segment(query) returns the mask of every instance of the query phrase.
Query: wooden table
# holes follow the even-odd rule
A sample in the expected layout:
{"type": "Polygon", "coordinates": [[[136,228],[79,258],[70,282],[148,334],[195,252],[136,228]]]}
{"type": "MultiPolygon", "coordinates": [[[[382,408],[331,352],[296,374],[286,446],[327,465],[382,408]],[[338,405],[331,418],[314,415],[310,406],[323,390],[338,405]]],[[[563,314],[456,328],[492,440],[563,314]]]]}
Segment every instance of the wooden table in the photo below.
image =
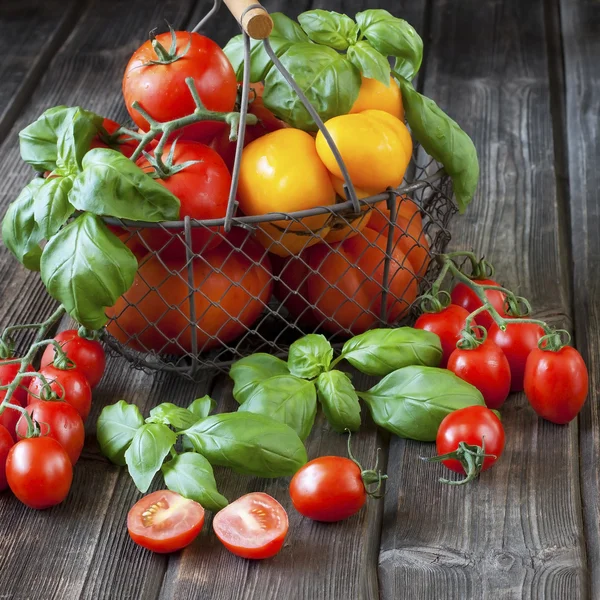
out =
{"type": "MultiPolygon", "coordinates": [[[[126,472],[108,463],[100,453],[94,435],[96,417],[104,405],[125,397],[145,410],[162,401],[185,403],[208,392],[218,399],[221,411],[234,409],[230,381],[222,376],[209,377],[196,385],[162,374],[149,375],[131,369],[122,358],[110,358],[104,380],[96,391],[84,449],[67,502],[42,513],[27,509],[8,493],[0,495],[0,598],[139,598],[356,600],[361,599],[556,599],[600,598],[599,410],[598,403],[600,286],[600,4],[593,0],[491,0],[301,1],[266,0],[265,7],[295,14],[316,7],[351,13],[379,5],[410,21],[425,39],[426,53],[419,85],[469,132],[478,148],[482,170],[478,196],[466,215],[452,223],[454,249],[473,249],[492,261],[505,284],[530,299],[538,316],[571,331],[591,370],[590,397],[578,420],[565,428],[537,419],[522,393],[510,398],[503,412],[508,444],[501,462],[474,484],[459,489],[437,483],[443,467],[423,464],[417,457],[434,454],[433,446],[384,436],[368,423],[355,438],[356,455],[368,461],[380,445],[390,478],[384,502],[371,501],[359,515],[339,524],[323,525],[304,519],[290,507],[286,480],[260,480],[217,470],[217,480],[229,499],[257,489],[273,494],[290,510],[290,534],[282,553],[267,562],[248,562],[230,555],[213,536],[209,520],[198,540],[184,552],[170,556],[153,555],[130,542],[125,525],[127,511],[140,496],[126,472]]],[[[58,104],[79,105],[119,120],[127,115],[120,92],[122,72],[130,55],[152,29],[167,20],[178,28],[192,27],[207,10],[207,0],[45,0],[1,0],[0,5],[0,157],[2,161],[0,200],[5,208],[33,173],[19,158],[17,132],[47,108],[58,104]]],[[[54,309],[36,274],[26,272],[2,246],[0,250],[0,325],[41,320],[54,309]]],[[[344,453],[346,443],[320,417],[308,442],[309,456],[344,453]]],[[[224,12],[210,34],[223,44],[237,30],[234,21],[224,12]]]]}

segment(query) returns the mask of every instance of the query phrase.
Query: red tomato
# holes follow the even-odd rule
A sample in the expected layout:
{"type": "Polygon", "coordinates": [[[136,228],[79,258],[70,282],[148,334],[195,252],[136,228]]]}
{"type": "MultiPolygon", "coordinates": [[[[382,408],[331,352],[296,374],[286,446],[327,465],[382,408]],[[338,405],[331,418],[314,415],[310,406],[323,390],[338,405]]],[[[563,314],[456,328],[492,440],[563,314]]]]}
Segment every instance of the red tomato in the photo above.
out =
{"type": "MultiPolygon", "coordinates": [[[[106,362],[105,352],[101,344],[95,340],[90,340],[80,337],[75,329],[63,331],[56,335],[54,339],[61,344],[62,349],[70,360],[72,360],[78,370],[84,374],[88,380],[92,389],[99,383],[104,373],[106,362]]],[[[49,344],[42,355],[41,366],[43,368],[53,363],[55,355],[54,345],[49,344]]]]}
{"type": "MultiPolygon", "coordinates": [[[[231,173],[233,171],[237,144],[237,141],[233,142],[229,140],[229,131],[226,128],[215,136],[208,146],[217,153],[222,158],[228,169],[231,173]]],[[[244,148],[251,142],[261,136],[256,135],[253,128],[257,126],[247,126],[244,138],[244,148]]]]}
{"type": "Polygon", "coordinates": [[[543,329],[538,325],[530,323],[509,323],[504,332],[495,324],[490,327],[488,334],[488,339],[495,343],[502,349],[508,360],[511,372],[511,391],[522,391],[524,384],[524,375],[527,358],[530,352],[536,348],[540,339],[545,333],[543,329]]]}
{"type": "MultiPolygon", "coordinates": [[[[382,287],[386,246],[386,239],[367,227],[362,233],[337,244],[327,245],[321,243],[306,249],[306,257],[314,273],[309,279],[307,289],[309,303],[316,307],[317,315],[321,319],[323,328],[333,333],[343,331],[356,335],[378,326],[383,295],[382,287]]],[[[392,323],[404,316],[417,296],[417,281],[402,251],[397,246],[392,252],[389,274],[389,293],[387,297],[387,322],[392,323]]]]}
{"type": "Polygon", "coordinates": [[[11,448],[14,444],[13,438],[9,432],[4,426],[0,425],[0,491],[6,490],[8,487],[6,476],[6,461],[11,448]]]}
{"type": "MultiPolygon", "coordinates": [[[[103,140],[99,133],[91,142],[90,149],[97,148],[111,148],[120,152],[129,159],[137,149],[138,143],[135,139],[128,140],[126,135],[119,136],[119,141],[110,145],[103,140]]],[[[116,130],[120,128],[120,124],[110,119],[104,118],[102,125],[108,134],[112,135],[116,130]]]]}
{"type": "Polygon", "coordinates": [[[281,550],[289,527],[287,512],[273,497],[261,492],[255,492],[243,496],[217,513],[213,520],[213,528],[217,536],[229,551],[238,556],[250,559],[262,559],[274,556],[281,550]]]}
{"type": "Polygon", "coordinates": [[[108,325],[108,331],[121,342],[136,349],[181,355],[192,351],[192,334],[197,336],[199,352],[221,346],[240,336],[259,318],[270,298],[272,289],[271,265],[265,250],[245,233],[236,228],[226,237],[229,241],[193,260],[193,267],[196,290],[193,297],[198,324],[195,330],[190,323],[189,292],[187,281],[187,261],[180,259],[161,259],[152,255],[142,262],[132,286],[106,314],[113,319],[108,325]]]}
{"type": "Polygon", "coordinates": [[[359,511],[365,503],[367,495],[361,475],[361,471],[357,464],[348,458],[336,456],[325,456],[313,460],[304,465],[293,477],[290,484],[290,495],[295,508],[303,515],[314,520],[328,522],[340,521],[353,515],[359,511]]]}
{"type": "MultiPolygon", "coordinates": [[[[127,109],[137,126],[147,131],[148,124],[145,118],[131,106],[137,100],[141,107],[160,123],[193,114],[196,106],[185,79],[192,76],[201,100],[207,110],[226,112],[234,110],[237,93],[236,76],[227,57],[215,42],[199,34],[182,31],[176,31],[176,53],[180,58],[168,64],[151,64],[160,58],[153,47],[153,41],[149,40],[135,51],[126,68],[123,80],[123,93],[127,109]],[[183,53],[189,43],[189,48],[183,53]]],[[[186,140],[207,141],[225,126],[223,122],[204,121],[186,127],[182,132],[186,140]]],[[[163,33],[155,37],[156,42],[168,49],[171,43],[171,33],[163,33]]]]}
{"type": "Polygon", "coordinates": [[[205,512],[202,506],[196,502],[185,498],[177,493],[166,490],[159,490],[143,497],[130,509],[127,519],[128,532],[132,540],[137,544],[149,550],[159,553],[168,553],[177,551],[191,544],[199,534],[204,524],[205,512]]]}
{"type": "Polygon", "coordinates": [[[29,507],[36,509],[44,509],[61,503],[67,496],[71,486],[73,473],[71,461],[66,451],[56,440],[49,437],[35,437],[22,440],[16,443],[10,451],[6,463],[6,474],[9,487],[18,499],[29,507]]]}
{"type": "MultiPolygon", "coordinates": [[[[231,183],[231,176],[224,162],[218,154],[203,144],[192,142],[178,141],[173,156],[173,165],[179,165],[189,161],[199,161],[194,164],[165,179],[155,180],[171,191],[181,202],[180,215],[181,220],[188,216],[193,219],[210,219],[223,218],[226,214],[228,200],[231,183]]],[[[148,247],[161,252],[161,257],[186,258],[186,247],[183,241],[183,229],[167,231],[159,228],[148,228],[140,230],[140,236],[148,247]]],[[[195,253],[200,253],[218,246],[223,238],[216,233],[223,228],[214,228],[194,227],[192,233],[192,246],[195,253]]],[[[136,163],[148,173],[152,168],[144,157],[136,163]]],[[[164,157],[168,155],[172,145],[166,144],[164,157]]]]}
{"type": "MultiPolygon", "coordinates": [[[[7,363],[8,360],[14,360],[12,359],[0,359],[0,386],[5,386],[11,384],[20,369],[20,363],[7,363]]],[[[27,387],[30,381],[30,378],[23,378],[13,394],[13,398],[22,406],[25,406],[27,399],[27,387]]],[[[27,365],[26,371],[34,371],[33,365],[27,365]]],[[[6,392],[2,391],[0,394],[0,401],[5,397],[6,392]]]]}
{"type": "MultiPolygon", "coordinates": [[[[83,372],[75,369],[60,370],[50,364],[39,371],[50,384],[50,388],[59,398],[64,400],[75,408],[84,422],[88,417],[91,407],[92,394],[90,385],[83,372]]],[[[36,377],[30,382],[28,403],[30,404],[41,398],[44,399],[42,392],[44,385],[41,379],[36,377]]]]}
{"type": "Polygon", "coordinates": [[[439,368],[445,368],[448,363],[449,356],[456,350],[456,345],[461,337],[461,333],[465,326],[466,319],[469,315],[468,311],[461,307],[456,305],[451,304],[438,313],[423,313],[417,320],[414,325],[415,328],[425,330],[436,334],[440,339],[443,353],[439,368]]]}
{"type": "MultiPolygon", "coordinates": [[[[16,433],[16,426],[22,413],[15,409],[10,408],[10,406],[6,406],[0,416],[0,425],[5,427],[9,432],[15,442],[19,440],[16,433]]],[[[14,396],[10,399],[9,404],[20,406],[20,404],[14,396]]],[[[5,398],[5,392],[2,392],[2,398],[5,398]]]]}
{"type": "Polygon", "coordinates": [[[498,409],[505,401],[510,391],[511,379],[510,365],[503,351],[492,340],[487,340],[473,349],[455,349],[448,360],[447,368],[459,377],[474,386],[482,393],[487,407],[491,409],[498,409]]]}
{"type": "MultiPolygon", "coordinates": [[[[461,306],[471,313],[482,306],[482,303],[474,292],[466,284],[458,283],[451,292],[451,297],[452,303],[461,306]]],[[[505,294],[499,291],[493,290],[486,290],[485,295],[490,303],[497,311],[501,317],[509,317],[504,310],[505,294]]],[[[475,318],[476,323],[488,329],[495,323],[493,319],[488,311],[484,311],[475,318]]],[[[480,285],[500,285],[492,279],[474,279],[473,282],[480,285]]]]}
{"type": "MultiPolygon", "coordinates": [[[[41,435],[50,437],[58,441],[67,452],[72,464],[75,465],[79,458],[84,445],[85,437],[84,423],[76,409],[65,401],[36,401],[29,404],[26,410],[35,422],[39,424],[41,435]]],[[[27,421],[22,415],[17,424],[17,435],[21,438],[25,438],[27,434],[27,421]]]]}
{"type": "MultiPolygon", "coordinates": [[[[505,434],[502,424],[496,415],[488,408],[476,405],[457,410],[446,416],[440,425],[436,439],[437,454],[441,456],[456,451],[461,441],[469,445],[484,447],[485,453],[494,456],[486,457],[483,462],[482,472],[488,469],[501,457],[505,443],[505,434]]],[[[444,465],[451,470],[458,473],[466,472],[462,463],[456,459],[450,458],[443,461],[444,465]]]]}
{"type": "Polygon", "coordinates": [[[575,418],[580,411],[587,397],[588,391],[588,370],[580,354],[576,349],[569,346],[565,346],[558,351],[542,350],[537,348],[531,351],[526,362],[524,380],[524,387],[526,395],[531,405],[537,414],[543,418],[557,424],[566,424],[575,418]]]}

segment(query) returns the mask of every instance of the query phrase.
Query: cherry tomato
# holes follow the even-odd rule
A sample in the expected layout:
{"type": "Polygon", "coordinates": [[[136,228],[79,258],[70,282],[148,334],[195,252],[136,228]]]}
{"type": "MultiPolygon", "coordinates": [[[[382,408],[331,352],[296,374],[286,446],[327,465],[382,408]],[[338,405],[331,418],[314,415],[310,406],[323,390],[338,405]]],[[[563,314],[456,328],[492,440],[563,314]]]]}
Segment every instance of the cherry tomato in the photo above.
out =
{"type": "MultiPolygon", "coordinates": [[[[155,119],[164,122],[192,114],[197,106],[184,79],[192,77],[201,100],[206,109],[215,111],[228,112],[233,110],[237,94],[237,85],[235,73],[227,57],[215,42],[199,34],[185,31],[176,31],[176,53],[180,58],[166,64],[154,64],[160,59],[152,43],[157,43],[168,50],[171,44],[171,33],[163,33],[148,41],[135,51],[126,68],[123,80],[123,93],[127,109],[137,126],[147,131],[148,124],[145,118],[131,106],[137,100],[141,107],[155,119]]],[[[223,122],[203,121],[186,127],[183,131],[184,138],[199,141],[208,141],[225,126],[223,122]]]]}
{"type": "Polygon", "coordinates": [[[177,551],[191,544],[199,534],[204,524],[205,512],[202,506],[196,502],[185,498],[177,493],[166,490],[159,490],[143,497],[130,509],[127,519],[128,532],[132,540],[137,544],[149,550],[159,553],[168,553],[177,551]]]}
{"type": "MultiPolygon", "coordinates": [[[[0,386],[5,386],[11,384],[20,369],[20,363],[10,363],[6,362],[14,359],[0,359],[0,386]]],[[[22,406],[25,406],[27,399],[27,387],[30,382],[30,378],[23,378],[13,394],[13,398],[22,406]]],[[[26,371],[35,371],[31,364],[26,367],[26,371]]],[[[5,392],[0,392],[0,398],[4,398],[6,394],[5,392]]]]}
{"type": "Polygon", "coordinates": [[[217,513],[213,520],[213,528],[217,536],[229,551],[238,556],[251,559],[262,559],[271,557],[277,554],[282,547],[289,527],[288,517],[286,511],[273,497],[261,492],[255,492],[243,496],[217,513]]]}
{"type": "MultiPolygon", "coordinates": [[[[474,292],[466,284],[458,283],[451,292],[451,297],[452,303],[463,307],[470,313],[481,307],[482,303],[474,292]]],[[[493,290],[486,290],[485,295],[490,303],[503,318],[508,316],[504,310],[505,294],[499,291],[493,290]]],[[[488,311],[484,311],[476,316],[475,321],[478,324],[488,329],[495,323],[488,311]]],[[[480,285],[500,285],[496,281],[489,279],[474,279],[473,282],[480,285]]]]}
{"type": "Polygon", "coordinates": [[[12,436],[6,427],[0,425],[0,491],[6,490],[8,487],[6,476],[6,463],[7,457],[14,443],[12,436]]]}
{"type": "MultiPolygon", "coordinates": [[[[82,372],[87,378],[91,388],[96,387],[103,375],[105,369],[106,361],[105,353],[101,344],[95,340],[90,340],[80,337],[76,329],[71,329],[60,332],[54,339],[61,344],[62,349],[70,360],[72,360],[78,370],[82,372]]],[[[54,345],[49,344],[42,355],[41,366],[43,368],[53,363],[55,355],[54,345]]]]}
{"type": "Polygon", "coordinates": [[[461,336],[461,333],[465,326],[466,319],[469,315],[468,311],[461,307],[453,304],[451,304],[438,313],[423,313],[417,320],[414,325],[415,328],[425,330],[436,334],[440,339],[443,353],[439,368],[445,368],[448,363],[449,356],[456,350],[456,345],[461,336]]]}
{"type": "MultiPolygon", "coordinates": [[[[75,408],[84,422],[89,414],[91,407],[92,394],[90,385],[83,372],[76,369],[70,369],[62,370],[58,369],[52,365],[48,365],[38,371],[43,375],[50,384],[50,388],[59,398],[64,400],[75,408]]],[[[29,386],[29,392],[28,405],[39,399],[44,399],[43,394],[44,383],[41,379],[36,377],[31,382],[29,386]]]]}
{"type": "Polygon", "coordinates": [[[71,486],[73,473],[71,461],[66,451],[56,440],[49,437],[36,437],[20,440],[11,448],[6,463],[6,476],[10,489],[21,502],[34,509],[44,509],[61,503],[67,496],[71,486]]]}
{"type": "Polygon", "coordinates": [[[580,354],[576,349],[569,346],[563,346],[559,351],[542,350],[538,348],[533,349],[527,358],[524,377],[524,387],[526,395],[532,407],[538,415],[556,424],[566,424],[576,417],[585,402],[588,392],[588,370],[580,354]]]}
{"type": "Polygon", "coordinates": [[[524,388],[524,375],[527,358],[530,352],[536,348],[539,340],[545,333],[543,329],[538,325],[530,323],[509,323],[505,331],[503,331],[495,324],[489,328],[488,339],[495,343],[502,349],[508,360],[511,372],[511,391],[522,391],[524,388]]]}
{"type": "MultiPolygon", "coordinates": [[[[5,427],[9,432],[15,442],[19,440],[16,433],[16,426],[22,413],[19,411],[6,406],[0,416],[0,425],[5,427]]],[[[10,399],[9,404],[20,406],[20,403],[13,397],[10,399]]],[[[2,398],[5,398],[5,392],[2,392],[2,398]]]]}
{"type": "MultiPolygon", "coordinates": [[[[188,216],[193,219],[210,219],[223,218],[226,214],[231,182],[231,176],[223,160],[215,151],[200,143],[180,141],[174,146],[173,165],[180,165],[190,161],[197,161],[165,179],[155,180],[171,191],[181,202],[180,215],[181,220],[188,216]]],[[[147,228],[140,231],[140,236],[149,248],[161,251],[161,257],[185,259],[186,255],[186,247],[179,235],[183,237],[184,229],[167,231],[159,228],[147,228]]],[[[223,238],[216,233],[220,228],[194,227],[192,233],[192,246],[195,253],[201,253],[218,246],[223,238]]],[[[143,156],[137,163],[144,171],[151,172],[152,168],[143,156]]],[[[165,147],[165,157],[171,152],[172,145],[168,143],[165,147]]]]}
{"type": "Polygon", "coordinates": [[[353,515],[359,511],[365,503],[367,494],[361,475],[361,471],[357,464],[348,458],[336,456],[325,456],[313,460],[304,465],[293,477],[290,484],[290,495],[295,508],[303,515],[314,520],[328,522],[340,521],[353,515]]]}
{"type": "Polygon", "coordinates": [[[486,339],[483,343],[472,349],[464,349],[456,348],[452,353],[448,361],[447,368],[459,377],[474,386],[482,393],[487,407],[491,409],[498,409],[505,401],[510,391],[511,379],[510,365],[503,351],[493,341],[486,339]]]}
{"type": "MultiPolygon", "coordinates": [[[[79,458],[84,445],[85,437],[84,423],[76,409],[65,401],[36,401],[29,404],[26,410],[35,422],[39,424],[41,435],[50,437],[58,441],[67,452],[72,464],[75,465],[79,458]]],[[[27,436],[27,421],[22,415],[17,424],[17,434],[21,439],[27,436]]]]}
{"type": "MultiPolygon", "coordinates": [[[[501,456],[505,445],[505,435],[503,426],[497,416],[488,408],[477,405],[457,410],[446,416],[440,425],[436,439],[436,447],[438,455],[443,455],[457,451],[460,442],[464,442],[469,445],[484,447],[485,453],[493,456],[486,457],[483,462],[482,471],[489,469],[501,456]]],[[[460,461],[456,459],[450,458],[443,461],[444,466],[457,473],[464,473],[465,469],[460,461]]]]}

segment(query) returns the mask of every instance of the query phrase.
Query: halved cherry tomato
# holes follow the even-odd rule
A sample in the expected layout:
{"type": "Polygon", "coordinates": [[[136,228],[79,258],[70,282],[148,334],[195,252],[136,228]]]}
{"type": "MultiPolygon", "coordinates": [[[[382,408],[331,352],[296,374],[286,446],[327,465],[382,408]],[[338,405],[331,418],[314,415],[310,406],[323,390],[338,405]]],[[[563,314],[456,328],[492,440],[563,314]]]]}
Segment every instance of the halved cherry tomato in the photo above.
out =
{"type": "Polygon", "coordinates": [[[496,343],[503,351],[509,363],[511,372],[511,391],[522,391],[524,388],[524,377],[526,362],[530,352],[537,348],[538,343],[540,339],[545,333],[543,329],[538,324],[514,322],[507,324],[506,331],[502,331],[495,322],[489,329],[487,338],[496,343]]]}
{"type": "MultiPolygon", "coordinates": [[[[33,420],[39,424],[41,435],[50,437],[58,441],[67,452],[72,464],[75,465],[81,454],[85,439],[84,423],[76,409],[65,401],[35,401],[25,408],[33,420]]],[[[17,424],[17,435],[23,439],[27,434],[27,421],[22,415],[17,424]]]]}
{"type": "MultiPolygon", "coordinates": [[[[463,307],[470,313],[481,307],[482,303],[473,290],[469,288],[466,284],[458,283],[451,292],[451,297],[452,303],[463,307]]],[[[496,290],[486,290],[485,295],[490,303],[503,318],[508,316],[504,310],[505,294],[496,290]]],[[[478,324],[488,329],[495,323],[488,311],[484,311],[476,316],[475,321],[478,324]]],[[[489,279],[474,279],[473,282],[479,285],[491,285],[500,286],[496,281],[489,279]]]]}
{"type": "MultiPolygon", "coordinates": [[[[56,335],[54,339],[61,345],[63,351],[69,359],[73,361],[77,369],[85,375],[93,389],[100,381],[104,373],[106,362],[105,352],[100,342],[80,337],[77,330],[71,329],[63,331],[56,335]]],[[[46,348],[42,356],[41,363],[42,368],[54,363],[55,351],[54,345],[50,344],[46,348]]]]}
{"type": "Polygon", "coordinates": [[[14,441],[9,431],[2,425],[0,425],[0,491],[7,489],[8,485],[6,477],[6,461],[11,448],[14,444],[14,441]]]}
{"type": "Polygon", "coordinates": [[[456,345],[461,336],[461,333],[465,326],[466,319],[469,315],[468,311],[461,307],[453,304],[451,304],[438,313],[423,313],[417,320],[414,325],[415,328],[429,331],[436,334],[440,339],[443,353],[439,368],[445,368],[448,363],[449,357],[456,349],[456,345]]]}
{"type": "Polygon", "coordinates": [[[566,424],[575,418],[582,408],[588,393],[588,371],[582,356],[574,347],[564,346],[560,350],[554,351],[536,348],[532,350],[526,361],[524,379],[524,390],[531,405],[538,415],[556,424],[566,424]]]}
{"type": "Polygon", "coordinates": [[[288,517],[284,508],[272,497],[265,493],[255,492],[243,496],[220,511],[214,516],[213,527],[216,535],[229,551],[238,556],[251,559],[262,559],[274,556],[281,550],[289,527],[288,517]]]}
{"type": "Polygon", "coordinates": [[[498,409],[505,401],[510,391],[511,383],[511,372],[509,363],[502,349],[491,340],[487,338],[483,343],[472,349],[464,349],[456,348],[449,357],[447,368],[458,376],[478,389],[482,394],[487,407],[491,409],[498,409]]]}
{"type": "Polygon", "coordinates": [[[143,497],[130,509],[127,519],[128,532],[132,540],[137,544],[156,553],[168,553],[177,551],[191,544],[199,534],[203,526],[205,517],[205,511],[199,503],[185,498],[177,493],[167,490],[159,490],[143,497]]]}

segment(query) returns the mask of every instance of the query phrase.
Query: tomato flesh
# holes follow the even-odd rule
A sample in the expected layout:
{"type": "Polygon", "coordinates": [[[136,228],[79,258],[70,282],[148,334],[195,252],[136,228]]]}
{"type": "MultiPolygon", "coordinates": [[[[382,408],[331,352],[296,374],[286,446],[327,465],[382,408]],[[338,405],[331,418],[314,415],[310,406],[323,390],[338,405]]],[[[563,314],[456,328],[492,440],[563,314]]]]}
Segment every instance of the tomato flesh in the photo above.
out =
{"type": "Polygon", "coordinates": [[[6,427],[0,425],[0,491],[6,490],[8,487],[8,483],[6,477],[6,463],[8,455],[14,444],[13,438],[6,427]]]}
{"type": "Polygon", "coordinates": [[[131,538],[135,543],[147,549],[157,553],[168,553],[177,551],[191,544],[199,534],[204,524],[205,513],[203,507],[195,501],[187,499],[177,493],[166,490],[160,490],[143,497],[129,510],[127,521],[128,532],[131,538]]]}
{"type": "Polygon", "coordinates": [[[343,520],[357,513],[365,503],[367,495],[359,467],[351,459],[335,456],[326,456],[312,460],[302,467],[294,476],[290,484],[290,495],[295,508],[303,515],[316,521],[333,522],[343,520]]]}
{"type": "Polygon", "coordinates": [[[264,493],[257,492],[244,495],[214,515],[213,528],[218,538],[230,552],[241,557],[251,559],[262,559],[274,556],[281,550],[289,527],[288,517],[286,511],[274,498],[264,493]]]}

